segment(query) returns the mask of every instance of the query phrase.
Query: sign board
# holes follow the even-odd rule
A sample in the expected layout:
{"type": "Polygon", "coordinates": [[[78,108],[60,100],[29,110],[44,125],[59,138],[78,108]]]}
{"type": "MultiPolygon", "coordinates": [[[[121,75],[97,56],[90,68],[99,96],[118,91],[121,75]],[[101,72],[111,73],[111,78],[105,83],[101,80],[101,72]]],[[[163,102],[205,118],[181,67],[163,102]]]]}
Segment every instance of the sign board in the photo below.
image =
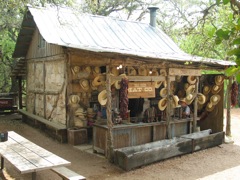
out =
{"type": "Polygon", "coordinates": [[[153,82],[129,82],[128,87],[128,98],[151,98],[155,97],[155,83],[153,82]]]}
{"type": "Polygon", "coordinates": [[[169,73],[170,77],[172,74],[172,76],[174,75],[189,76],[201,76],[201,70],[195,69],[181,69],[173,68],[169,68],[169,73]]]}

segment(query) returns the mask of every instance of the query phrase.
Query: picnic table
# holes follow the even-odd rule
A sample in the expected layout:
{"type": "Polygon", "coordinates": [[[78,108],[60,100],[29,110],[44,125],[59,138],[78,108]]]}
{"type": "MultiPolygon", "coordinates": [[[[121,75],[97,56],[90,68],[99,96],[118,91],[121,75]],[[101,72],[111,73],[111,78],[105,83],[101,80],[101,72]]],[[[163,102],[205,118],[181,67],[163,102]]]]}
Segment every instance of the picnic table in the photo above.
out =
{"type": "Polygon", "coordinates": [[[36,172],[62,166],[66,166],[71,164],[72,163],[52,153],[37,145],[13,131],[9,131],[8,134],[8,141],[2,142],[0,142],[1,167],[2,170],[4,167],[4,159],[5,159],[11,163],[21,174],[28,173],[32,173],[32,179],[35,180],[36,178],[36,172]]]}

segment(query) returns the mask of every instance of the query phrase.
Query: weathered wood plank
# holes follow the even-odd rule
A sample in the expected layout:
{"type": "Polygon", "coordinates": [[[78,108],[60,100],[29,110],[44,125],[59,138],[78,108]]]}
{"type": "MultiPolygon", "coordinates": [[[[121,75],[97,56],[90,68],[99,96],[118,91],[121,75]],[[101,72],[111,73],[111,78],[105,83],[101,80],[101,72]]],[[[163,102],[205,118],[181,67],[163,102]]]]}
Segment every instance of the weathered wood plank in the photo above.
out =
{"type": "Polygon", "coordinates": [[[80,175],[73,171],[65,167],[55,167],[57,168],[52,168],[51,170],[56,173],[63,178],[69,180],[85,180],[86,178],[84,176],[80,175]]]}

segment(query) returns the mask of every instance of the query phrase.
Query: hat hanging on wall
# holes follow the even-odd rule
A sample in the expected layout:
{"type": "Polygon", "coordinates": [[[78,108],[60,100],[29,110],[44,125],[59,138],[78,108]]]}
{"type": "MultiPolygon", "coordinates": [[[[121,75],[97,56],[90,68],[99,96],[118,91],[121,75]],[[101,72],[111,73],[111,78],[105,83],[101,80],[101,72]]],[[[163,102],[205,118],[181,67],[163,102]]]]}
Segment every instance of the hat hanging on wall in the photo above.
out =
{"type": "Polygon", "coordinates": [[[159,110],[163,111],[163,109],[164,111],[167,106],[167,98],[163,98],[158,102],[158,106],[159,110]]]}
{"type": "Polygon", "coordinates": [[[221,91],[222,87],[223,86],[215,85],[212,87],[211,93],[212,91],[212,94],[217,94],[221,91]]]}
{"type": "Polygon", "coordinates": [[[218,104],[219,100],[220,102],[221,96],[217,94],[216,94],[212,96],[211,95],[210,102],[214,105],[218,104]]]}
{"type": "Polygon", "coordinates": [[[163,76],[167,76],[167,72],[166,69],[160,69],[160,75],[163,76]]]}
{"type": "Polygon", "coordinates": [[[84,71],[90,74],[91,72],[92,71],[90,66],[87,66],[83,68],[83,72],[84,71]]]}
{"type": "Polygon", "coordinates": [[[129,66],[128,69],[128,75],[131,76],[136,76],[137,74],[137,73],[136,69],[131,66],[129,66]]]}
{"type": "Polygon", "coordinates": [[[196,78],[195,76],[188,76],[187,78],[187,82],[190,84],[195,84],[197,79],[196,78]]]}
{"type": "Polygon", "coordinates": [[[103,84],[105,80],[104,81],[104,76],[102,75],[97,75],[94,79],[92,83],[92,85],[96,87],[102,85],[103,84]]]}
{"type": "Polygon", "coordinates": [[[200,93],[199,92],[197,96],[198,100],[198,103],[201,105],[205,103],[206,101],[206,96],[204,94],[200,93]]]}
{"type": "Polygon", "coordinates": [[[118,81],[115,81],[114,86],[116,89],[120,89],[121,88],[120,81],[116,80],[118,81]]]}
{"type": "Polygon", "coordinates": [[[101,70],[100,67],[97,66],[93,68],[93,75],[95,76],[99,74],[101,74],[101,70]]]}
{"type": "Polygon", "coordinates": [[[69,104],[73,105],[74,104],[78,104],[80,101],[80,97],[77,95],[72,95],[70,96],[69,97],[69,104]]]}
{"type": "Polygon", "coordinates": [[[211,87],[207,85],[203,87],[203,94],[205,95],[209,94],[210,90],[211,92],[211,87]]]}
{"type": "Polygon", "coordinates": [[[214,105],[210,102],[209,101],[206,107],[206,110],[209,112],[213,111],[214,107],[214,105]]]}
{"type": "Polygon", "coordinates": [[[167,88],[162,88],[160,91],[160,96],[163,98],[167,97],[167,88]]]}
{"type": "Polygon", "coordinates": [[[191,94],[193,94],[195,91],[195,85],[190,85],[186,90],[186,95],[191,94]]]}
{"type": "Polygon", "coordinates": [[[223,84],[224,80],[224,79],[223,75],[218,75],[216,76],[215,77],[215,84],[220,86],[221,85],[223,84]]]}
{"type": "Polygon", "coordinates": [[[107,104],[107,92],[108,91],[105,90],[101,91],[98,95],[98,99],[99,103],[103,106],[107,104]]]}
{"type": "Polygon", "coordinates": [[[148,74],[147,69],[145,67],[141,66],[138,68],[138,74],[141,76],[147,76],[148,74]]]}
{"type": "Polygon", "coordinates": [[[86,79],[81,79],[79,83],[80,83],[81,88],[85,91],[89,90],[89,81],[86,79]]]}
{"type": "Polygon", "coordinates": [[[173,98],[173,108],[179,107],[180,106],[179,103],[179,99],[177,95],[174,95],[173,98]]]}
{"type": "Polygon", "coordinates": [[[189,95],[188,93],[185,99],[187,104],[189,105],[193,102],[194,98],[193,94],[190,93],[189,95]]]}
{"type": "Polygon", "coordinates": [[[112,67],[110,73],[111,71],[111,74],[115,75],[113,76],[118,76],[119,74],[119,69],[118,71],[117,67],[112,67]]]}
{"type": "Polygon", "coordinates": [[[154,83],[155,85],[156,90],[157,89],[161,86],[163,82],[161,81],[155,81],[154,83]]]}
{"type": "Polygon", "coordinates": [[[153,68],[155,69],[152,69],[150,76],[158,76],[159,74],[157,70],[158,69],[153,68]]]}

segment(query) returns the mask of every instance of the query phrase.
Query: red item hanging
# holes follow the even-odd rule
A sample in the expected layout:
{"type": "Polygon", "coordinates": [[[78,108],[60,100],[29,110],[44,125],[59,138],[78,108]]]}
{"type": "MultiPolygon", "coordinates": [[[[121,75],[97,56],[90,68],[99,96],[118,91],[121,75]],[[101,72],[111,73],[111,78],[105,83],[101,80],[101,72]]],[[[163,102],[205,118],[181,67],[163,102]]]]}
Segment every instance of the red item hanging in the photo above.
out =
{"type": "Polygon", "coordinates": [[[127,116],[128,110],[128,102],[129,104],[128,95],[128,79],[126,78],[122,78],[121,83],[120,81],[121,86],[120,91],[120,115],[122,119],[127,119],[128,117],[127,118],[128,114],[127,116]]]}
{"type": "Polygon", "coordinates": [[[234,81],[231,88],[231,106],[234,107],[238,104],[238,85],[236,81],[234,81]]]}

